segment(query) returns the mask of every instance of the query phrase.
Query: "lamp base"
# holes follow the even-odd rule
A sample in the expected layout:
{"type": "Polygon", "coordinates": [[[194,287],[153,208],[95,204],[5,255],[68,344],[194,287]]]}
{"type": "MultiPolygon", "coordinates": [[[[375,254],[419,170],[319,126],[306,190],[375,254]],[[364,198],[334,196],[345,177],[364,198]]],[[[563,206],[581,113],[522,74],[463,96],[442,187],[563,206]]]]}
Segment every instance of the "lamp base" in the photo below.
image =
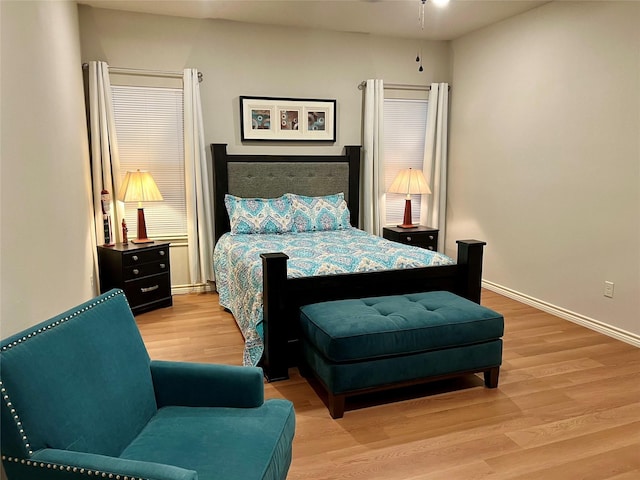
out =
{"type": "Polygon", "coordinates": [[[131,243],[138,244],[154,243],[154,240],[148,238],[144,239],[135,238],[137,239],[131,239],[131,243]]]}
{"type": "Polygon", "coordinates": [[[405,201],[405,205],[403,223],[397,226],[400,228],[406,229],[413,228],[417,228],[417,225],[413,225],[412,222],[411,201],[408,197],[405,201]]]}
{"type": "Polygon", "coordinates": [[[155,242],[147,237],[145,217],[143,208],[138,208],[137,229],[138,229],[137,234],[137,238],[130,241],[133,243],[136,244],[154,243],[155,242]]]}

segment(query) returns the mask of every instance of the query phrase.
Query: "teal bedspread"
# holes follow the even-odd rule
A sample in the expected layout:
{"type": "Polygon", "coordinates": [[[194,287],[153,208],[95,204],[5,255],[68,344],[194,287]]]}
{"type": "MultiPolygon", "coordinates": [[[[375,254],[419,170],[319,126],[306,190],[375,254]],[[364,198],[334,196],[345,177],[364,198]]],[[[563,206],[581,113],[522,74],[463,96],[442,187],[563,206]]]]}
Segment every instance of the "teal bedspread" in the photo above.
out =
{"type": "Polygon", "coordinates": [[[284,252],[288,257],[288,278],[421,267],[454,264],[453,260],[443,254],[386,240],[354,228],[332,231],[274,234],[224,234],[217,243],[214,252],[214,269],[220,304],[232,312],[245,340],[243,364],[255,366],[263,354],[262,305],[262,265],[260,253],[284,252]]]}

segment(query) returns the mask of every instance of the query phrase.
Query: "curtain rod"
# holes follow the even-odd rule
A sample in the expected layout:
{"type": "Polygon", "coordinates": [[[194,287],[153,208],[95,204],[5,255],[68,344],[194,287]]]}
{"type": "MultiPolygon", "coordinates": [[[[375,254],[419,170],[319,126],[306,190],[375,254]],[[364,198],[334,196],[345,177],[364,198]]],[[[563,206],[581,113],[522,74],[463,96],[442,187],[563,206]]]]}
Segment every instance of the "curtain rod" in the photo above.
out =
{"type": "MultiPolygon", "coordinates": [[[[404,90],[421,91],[430,91],[432,86],[428,85],[420,85],[400,84],[384,83],[382,87],[385,89],[404,90]]],[[[358,90],[363,90],[366,86],[366,81],[362,81],[358,86],[358,90]]]]}
{"type": "MultiPolygon", "coordinates": [[[[134,75],[145,76],[160,77],[179,78],[183,78],[183,73],[179,72],[165,71],[148,70],[128,68],[124,67],[113,67],[109,66],[109,73],[120,74],[134,75]]],[[[203,81],[203,76],[202,72],[198,72],[198,81],[201,82],[203,81]]],[[[83,69],[87,69],[89,65],[88,63],[83,63],[82,66],[83,69]]]]}

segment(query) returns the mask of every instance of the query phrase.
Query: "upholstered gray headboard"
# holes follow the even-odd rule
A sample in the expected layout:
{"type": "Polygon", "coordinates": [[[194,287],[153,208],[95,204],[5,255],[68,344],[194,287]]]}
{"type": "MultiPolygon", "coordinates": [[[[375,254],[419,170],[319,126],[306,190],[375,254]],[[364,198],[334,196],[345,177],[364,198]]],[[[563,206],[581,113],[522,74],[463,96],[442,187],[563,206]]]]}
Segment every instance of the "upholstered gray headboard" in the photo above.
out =
{"type": "Polygon", "coordinates": [[[296,193],[301,195],[318,196],[343,192],[348,199],[349,184],[348,180],[349,166],[345,163],[314,162],[301,163],[283,162],[256,162],[234,163],[228,164],[228,193],[241,197],[248,197],[271,198],[278,197],[285,193],[296,193]]]}
{"type": "Polygon", "coordinates": [[[292,156],[252,155],[228,155],[226,151],[227,144],[211,144],[215,192],[214,196],[215,234],[216,241],[221,235],[229,230],[229,221],[224,202],[224,195],[228,193],[241,197],[275,198],[285,193],[295,193],[303,195],[318,196],[344,192],[351,215],[351,224],[358,227],[359,196],[360,146],[345,146],[345,155],[335,156],[314,156],[296,155],[292,156]]]}

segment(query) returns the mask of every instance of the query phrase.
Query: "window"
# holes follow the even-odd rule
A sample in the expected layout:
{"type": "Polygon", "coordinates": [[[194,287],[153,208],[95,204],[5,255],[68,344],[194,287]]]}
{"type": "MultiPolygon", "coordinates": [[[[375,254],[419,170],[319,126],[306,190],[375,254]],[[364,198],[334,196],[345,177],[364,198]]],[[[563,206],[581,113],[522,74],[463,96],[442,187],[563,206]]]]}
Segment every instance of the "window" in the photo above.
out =
{"type": "MultiPolygon", "coordinates": [[[[428,100],[384,99],[384,148],[385,170],[385,188],[388,189],[399,171],[406,168],[423,169],[423,164],[428,100]]],[[[402,223],[405,203],[405,195],[390,193],[386,193],[386,219],[388,224],[402,223]]],[[[420,195],[412,195],[412,219],[414,223],[418,223],[420,216],[420,195]]]]}
{"type": "MultiPolygon", "coordinates": [[[[124,86],[112,85],[113,104],[120,157],[121,181],[128,170],[148,170],[152,175],[164,199],[160,202],[143,203],[148,235],[152,237],[185,237],[187,233],[183,137],[183,89],[124,86]]],[[[125,207],[125,218],[131,232],[135,232],[137,221],[137,204],[127,203],[125,207]]]]}

